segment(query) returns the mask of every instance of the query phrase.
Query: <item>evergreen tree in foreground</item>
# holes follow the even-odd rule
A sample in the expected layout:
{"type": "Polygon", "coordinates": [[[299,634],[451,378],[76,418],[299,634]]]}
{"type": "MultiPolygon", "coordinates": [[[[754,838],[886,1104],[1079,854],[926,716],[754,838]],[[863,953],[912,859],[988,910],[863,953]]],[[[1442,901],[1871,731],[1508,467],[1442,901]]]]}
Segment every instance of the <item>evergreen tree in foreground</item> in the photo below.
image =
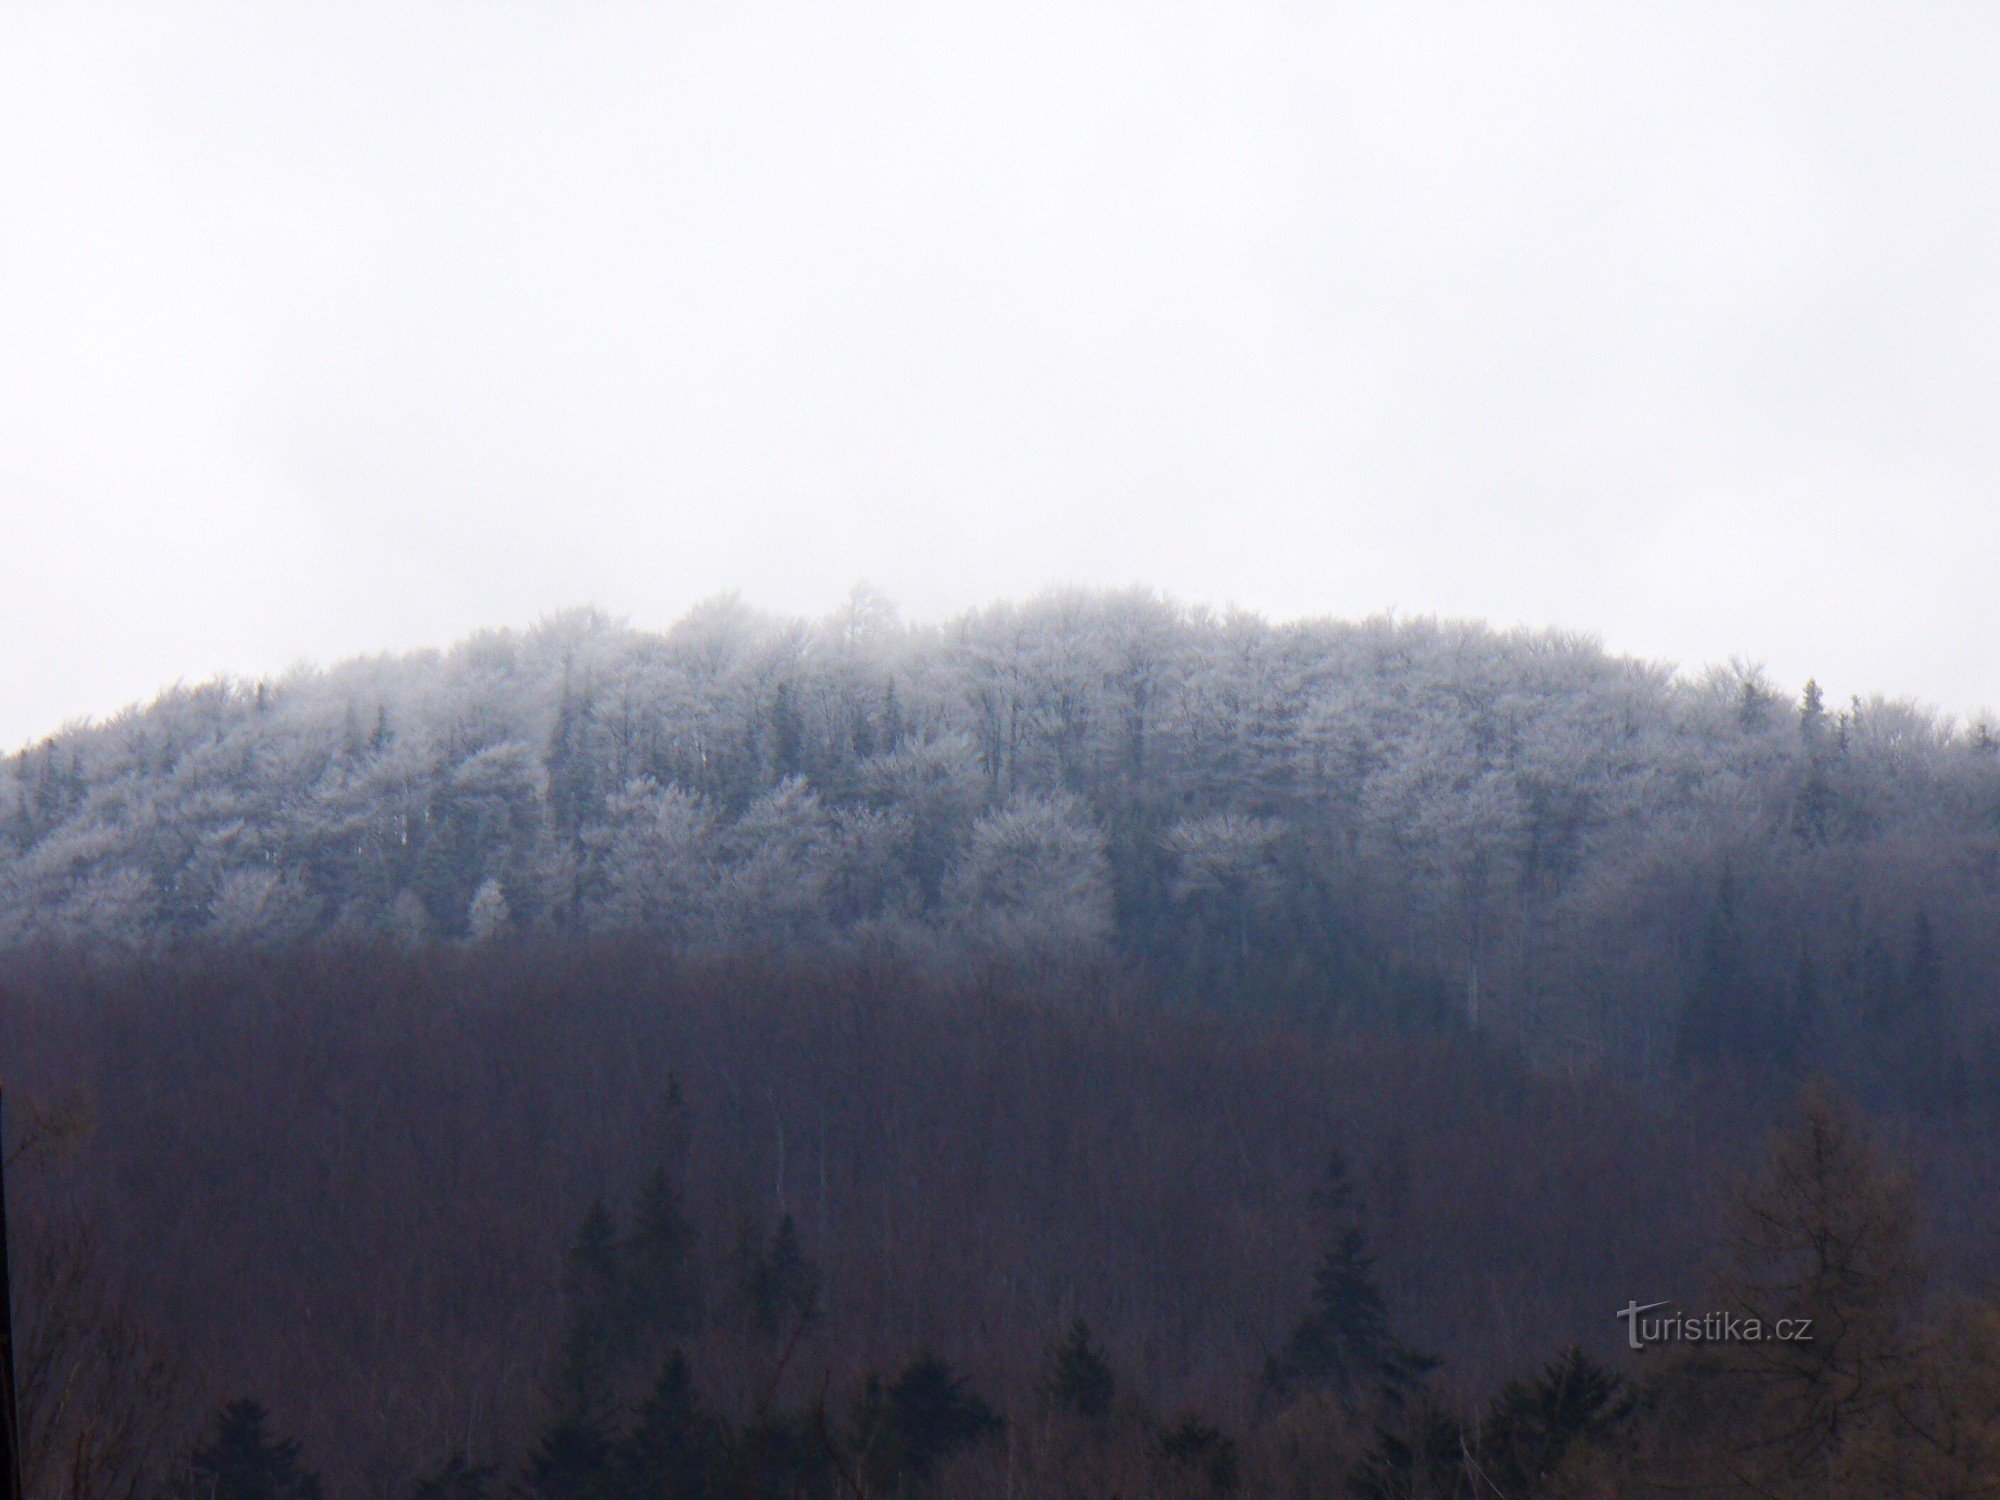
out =
{"type": "Polygon", "coordinates": [[[989,1405],[970,1390],[967,1380],[934,1354],[923,1354],[887,1384],[872,1374],[866,1383],[856,1415],[857,1444],[869,1482],[886,1494],[905,1494],[925,1488],[942,1462],[1001,1429],[1002,1422],[989,1405]]]}
{"type": "Polygon", "coordinates": [[[1809,1091],[1776,1141],[1767,1164],[1739,1195],[1729,1263],[1715,1290],[1719,1303],[1774,1330],[1782,1321],[1805,1328],[1805,1336],[1719,1346],[1715,1373],[1734,1380],[1743,1398],[1728,1418],[1738,1467],[1772,1492],[1890,1493],[1907,1446],[1930,1446],[1933,1437],[1913,1430],[1908,1414],[1924,1348],[1914,1321],[1924,1283],[1908,1183],[1880,1156],[1863,1125],[1846,1107],[1809,1091]]]}
{"type": "Polygon", "coordinates": [[[259,1402],[246,1399],[231,1402],[216,1415],[211,1440],[194,1448],[188,1456],[187,1474],[177,1489],[184,1500],[319,1500],[321,1490],[318,1477],[301,1465],[299,1444],[292,1440],[273,1440],[266,1432],[267,1414],[259,1402]]]}
{"type": "Polygon", "coordinates": [[[1537,1495],[1579,1446],[1615,1433],[1635,1409],[1635,1400],[1622,1379],[1593,1360],[1581,1348],[1571,1348],[1532,1378],[1509,1380],[1495,1398],[1479,1429],[1478,1465],[1489,1481],[1508,1495],[1537,1495]]]}
{"type": "Polygon", "coordinates": [[[1374,1255],[1368,1248],[1343,1157],[1337,1151],[1330,1162],[1327,1185],[1319,1197],[1319,1209],[1327,1225],[1328,1239],[1314,1273],[1312,1300],[1280,1351],[1267,1361],[1262,1379],[1266,1400],[1282,1402],[1314,1390],[1329,1392],[1352,1410],[1379,1401],[1395,1408],[1437,1363],[1401,1344],[1388,1330],[1385,1306],[1373,1279],[1374,1255]]]}
{"type": "Polygon", "coordinates": [[[1095,1420],[1109,1414],[1116,1389],[1115,1375],[1102,1350],[1093,1343],[1086,1321],[1077,1317],[1051,1352],[1048,1370],[1042,1383],[1042,1396],[1056,1409],[1087,1420],[1095,1420]]]}
{"type": "Polygon", "coordinates": [[[472,1465],[462,1449],[454,1449],[440,1467],[418,1480],[413,1490],[414,1500],[488,1500],[491,1484],[496,1472],[492,1465],[472,1465]]]}
{"type": "Polygon", "coordinates": [[[1238,1481],[1238,1455],[1235,1441],[1194,1412],[1186,1412],[1167,1425],[1155,1439],[1151,1456],[1173,1494],[1197,1496],[1225,1496],[1235,1493],[1238,1481]]]}
{"type": "Polygon", "coordinates": [[[525,1491],[538,1500],[593,1500],[607,1493],[614,1436],[603,1421],[590,1415],[560,1414],[543,1435],[528,1462],[525,1491]]]}
{"type": "MultiPolygon", "coordinates": [[[[1421,1391],[1396,1426],[1378,1431],[1374,1441],[1346,1477],[1345,1489],[1356,1500],[1473,1500],[1481,1494],[1467,1460],[1467,1433],[1460,1419],[1427,1391],[1421,1391]]],[[[1490,1486],[1482,1491],[1489,1496],[1495,1492],[1490,1486]]],[[[1511,1499],[1515,1491],[1503,1491],[1511,1499]]]]}
{"type": "MultiPolygon", "coordinates": [[[[694,1231],[684,1216],[672,1175],[663,1168],[650,1178],[638,1197],[629,1234],[621,1235],[616,1221],[601,1202],[591,1204],[568,1254],[565,1269],[566,1324],[550,1390],[552,1417],[530,1458],[525,1482],[531,1495],[557,1500],[609,1494],[616,1478],[650,1470],[641,1443],[670,1443],[677,1412],[692,1413],[692,1387],[680,1354],[674,1353],[640,1416],[640,1427],[621,1444],[622,1396],[639,1358],[653,1357],[664,1338],[692,1331],[700,1309],[693,1269],[694,1231]]],[[[649,1480],[634,1493],[661,1493],[649,1480]]]]}
{"type": "Polygon", "coordinates": [[[671,1351],[654,1387],[640,1407],[631,1433],[618,1447],[612,1463],[617,1493],[639,1500],[702,1500],[721,1493],[730,1460],[729,1431],[723,1422],[703,1409],[687,1360],[679,1349],[671,1351]]]}
{"type": "MultiPolygon", "coordinates": [[[[695,1271],[695,1230],[682,1209],[679,1190],[672,1173],[662,1166],[648,1179],[635,1206],[631,1228],[622,1248],[623,1299],[631,1340],[646,1347],[661,1339],[683,1337],[693,1332],[700,1316],[700,1298],[695,1271]]],[[[658,1358],[657,1349],[643,1348],[647,1359],[658,1358]]]]}
{"type": "Polygon", "coordinates": [[[803,1322],[812,1318],[819,1308],[819,1274],[806,1255],[792,1217],[787,1213],[780,1220],[766,1248],[753,1228],[747,1227],[738,1248],[736,1297],[750,1333],[766,1340],[792,1333],[803,1322]]]}
{"type": "Polygon", "coordinates": [[[616,1223],[601,1201],[592,1202],[565,1260],[566,1323],[551,1395],[560,1419],[577,1424],[602,1423],[614,1401],[613,1384],[622,1342],[629,1327],[622,1304],[625,1299],[624,1266],[616,1223]]]}

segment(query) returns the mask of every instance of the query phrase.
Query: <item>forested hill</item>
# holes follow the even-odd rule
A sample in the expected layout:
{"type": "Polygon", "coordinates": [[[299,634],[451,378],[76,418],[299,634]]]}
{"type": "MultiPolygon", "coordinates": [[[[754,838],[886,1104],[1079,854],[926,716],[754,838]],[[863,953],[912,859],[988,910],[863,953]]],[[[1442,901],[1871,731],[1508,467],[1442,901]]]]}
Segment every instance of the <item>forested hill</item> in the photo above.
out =
{"type": "Polygon", "coordinates": [[[366,659],[268,682],[177,687],[146,707],[57,735],[0,765],[0,943],[281,942],[338,935],[476,941],[514,932],[643,932],[677,949],[863,950],[1033,968],[1115,955],[1173,997],[1202,1003],[1304,1007],[1410,1026],[1473,1026],[1546,1056],[1613,1055],[1636,1065],[1725,1059],[1987,1090],[2000,966],[2000,762],[1992,735],[1892,701],[1825,706],[1735,666],[1694,677],[1607,653],[1585,638],[1410,619],[1288,624],[1185,608],[1147,594],[1060,593],[914,628],[867,594],[820,623],[771,620],[722,599],[655,635],[584,613],[410,657],[366,659]]]}

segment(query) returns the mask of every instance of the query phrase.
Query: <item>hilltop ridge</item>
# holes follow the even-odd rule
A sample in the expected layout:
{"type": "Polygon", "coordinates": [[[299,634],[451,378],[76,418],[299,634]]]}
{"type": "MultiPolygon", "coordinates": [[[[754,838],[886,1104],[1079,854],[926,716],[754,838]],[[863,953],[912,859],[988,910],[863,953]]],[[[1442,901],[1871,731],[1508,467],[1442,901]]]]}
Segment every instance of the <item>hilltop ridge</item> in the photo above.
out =
{"type": "Polygon", "coordinates": [[[269,681],[182,686],[100,724],[76,726],[0,762],[0,944],[480,940],[512,933],[641,933],[687,951],[881,948],[943,964],[1120,961],[1203,1003],[1294,1005],[1403,1026],[1477,1026],[1538,1049],[1646,1059],[1847,1057],[1884,1017],[1923,1010],[1927,1048],[1984,1056],[2000,842],[2000,755],[1985,723],[1963,728],[1905,702],[1797,703],[1740,663],[1694,675],[1608,653],[1587,637],[1415,619],[1283,623],[1183,606],[1146,592],[1057,592],[919,627],[863,591],[818,622],[768,618],[722,597],[655,634],[583,610],[411,656],[367,658],[269,681]]]}

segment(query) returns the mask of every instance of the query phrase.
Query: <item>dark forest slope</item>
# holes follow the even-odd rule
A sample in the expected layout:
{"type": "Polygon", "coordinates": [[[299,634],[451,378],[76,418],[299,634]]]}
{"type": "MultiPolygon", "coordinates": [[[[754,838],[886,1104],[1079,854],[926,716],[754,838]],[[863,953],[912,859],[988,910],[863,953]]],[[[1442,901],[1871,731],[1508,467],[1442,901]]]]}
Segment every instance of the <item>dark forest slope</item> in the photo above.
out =
{"type": "MultiPolygon", "coordinates": [[[[672,1270],[673,1324],[598,1374],[607,1426],[627,1423],[671,1332],[712,1410],[747,1432],[773,1404],[796,1424],[825,1406],[842,1438],[869,1377],[935,1353],[1008,1417],[963,1483],[871,1494],[1191,1497],[1228,1492],[1144,1475],[1162,1428],[1190,1409],[1243,1443],[1242,1495],[1329,1495],[1383,1413],[1274,1405],[1264,1372],[1310,1305],[1321,1250],[1353,1226],[1388,1330],[1443,1362],[1427,1385],[1437,1399],[1476,1405],[1572,1344],[1635,1378],[1663,1370],[1627,1352],[1615,1310],[1634,1300],[1702,1300],[1712,1258],[1731,1246],[1728,1193],[1758,1154],[1770,1112],[1708,1082],[1656,1093],[1589,1075],[1541,1075],[1474,1039],[1396,1036],[1178,1009],[1103,974],[1033,991],[858,965],[685,964],[640,944],[505,940],[487,945],[0,961],[0,1036],[17,1146],[45,1138],[9,1169],[35,1496],[109,1495],[186,1449],[221,1402],[256,1396],[340,1496],[409,1500],[455,1449],[500,1468],[485,1493],[543,1500],[661,1495],[852,1498],[836,1484],[588,1490],[534,1477],[537,1446],[560,1429],[594,1253],[672,1270]],[[1045,1397],[1051,1345],[1080,1317],[1117,1373],[1119,1407],[1077,1454],[1045,1397]],[[1321,1193],[1338,1154],[1353,1195],[1341,1213],[1321,1193]],[[674,1214],[647,1219],[663,1170],[674,1214]],[[788,1285],[801,1295],[781,1317],[765,1305],[788,1285]],[[1092,1465],[1138,1462],[1114,1484],[1092,1465]],[[87,1454],[96,1489],[70,1483],[87,1454]]],[[[1881,1127],[1918,1176],[1920,1237],[1938,1307],[1993,1280],[2000,1171],[1991,1132],[1905,1119],[1881,1127]]],[[[1952,1378],[1996,1447],[1989,1361],[1952,1378]]],[[[1725,1400],[1724,1430],[1747,1445],[1762,1431],[1725,1400]]],[[[1652,1492],[1599,1486],[1504,1491],[1544,1497],[1652,1492]]],[[[1759,1495],[1891,1494],[1810,1486],[1759,1495]]]]}

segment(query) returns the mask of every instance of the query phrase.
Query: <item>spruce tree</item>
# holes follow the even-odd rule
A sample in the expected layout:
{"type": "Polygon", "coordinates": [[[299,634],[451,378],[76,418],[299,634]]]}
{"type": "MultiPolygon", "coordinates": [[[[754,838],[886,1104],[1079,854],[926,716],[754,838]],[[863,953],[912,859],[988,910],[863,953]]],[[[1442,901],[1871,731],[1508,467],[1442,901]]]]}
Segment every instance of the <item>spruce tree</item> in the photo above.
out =
{"type": "Polygon", "coordinates": [[[1869,1428],[1899,1426],[1921,1352],[1913,1321],[1923,1283],[1908,1184],[1882,1162],[1860,1123],[1847,1109],[1816,1093],[1806,1095],[1761,1172],[1739,1196],[1729,1263],[1717,1287],[1717,1304],[1770,1329],[1804,1326],[1806,1336],[1720,1345],[1724,1372],[1738,1377],[1746,1400],[1729,1419],[1743,1466],[1773,1493],[1828,1493],[1839,1479],[1855,1494],[1867,1492],[1870,1480],[1849,1468],[1869,1428]]]}
{"type": "Polygon", "coordinates": [[[1089,1420],[1096,1420],[1109,1413],[1115,1393],[1115,1375],[1103,1353],[1093,1342],[1086,1322],[1080,1317],[1073,1320],[1064,1336],[1051,1351],[1048,1369],[1042,1384],[1042,1394],[1053,1408],[1089,1420]]]}
{"type": "Polygon", "coordinates": [[[419,1478],[413,1489],[413,1500],[488,1500],[491,1484],[496,1471],[491,1465],[472,1465],[462,1449],[454,1449],[439,1468],[419,1478]]]}
{"type": "Polygon", "coordinates": [[[294,1440],[273,1440],[266,1431],[267,1413],[258,1401],[243,1399],[229,1403],[216,1416],[210,1441],[196,1446],[188,1455],[186,1476],[178,1488],[185,1500],[319,1500],[321,1489],[318,1477],[302,1466],[300,1445],[294,1440]]]}
{"type": "Polygon", "coordinates": [[[663,1167],[655,1171],[642,1190],[619,1258],[623,1281],[623,1299],[632,1337],[650,1357],[657,1357],[657,1344],[663,1339],[683,1337],[693,1332],[698,1321],[700,1301],[695,1264],[695,1230],[682,1208],[680,1195],[672,1173],[663,1167]]]}
{"type": "Polygon", "coordinates": [[[639,1408],[632,1431],[618,1446],[613,1461],[618,1493],[633,1500],[704,1500],[723,1491],[730,1457],[727,1427],[703,1408],[686,1358],[677,1348],[669,1354],[653,1388],[639,1408]]]}
{"type": "Polygon", "coordinates": [[[935,1355],[925,1352],[888,1383],[869,1375],[856,1412],[857,1442],[870,1483],[890,1494],[925,1488],[944,1461],[1001,1429],[1002,1422],[989,1405],[970,1390],[968,1381],[935,1355]]]}
{"type": "Polygon", "coordinates": [[[760,1245],[754,1231],[746,1231],[740,1247],[736,1297],[752,1333],[767,1339],[784,1335],[815,1314],[818,1304],[818,1272],[805,1254],[793,1217],[783,1215],[767,1247],[760,1245]]]}
{"type": "Polygon", "coordinates": [[[623,1315],[623,1268],[616,1224],[601,1201],[592,1201],[566,1259],[564,1281],[566,1320],[550,1390],[551,1418],[529,1459],[525,1481],[527,1492],[541,1500],[580,1500],[605,1494],[614,1434],[617,1366],[627,1323],[623,1315]]]}
{"type": "Polygon", "coordinates": [[[1477,1485],[1467,1461],[1467,1434],[1462,1420],[1425,1390],[1394,1425],[1378,1430],[1370,1447],[1357,1459],[1345,1478],[1345,1489],[1354,1500],[1481,1500],[1496,1493],[1492,1486],[1477,1485]]]}
{"type": "Polygon", "coordinates": [[[1190,1488],[1201,1495],[1221,1497],[1234,1493],[1238,1480],[1238,1455],[1236,1442],[1195,1412],[1183,1413],[1159,1432],[1151,1450],[1156,1464],[1165,1471],[1175,1493],[1187,1493],[1190,1488]]]}
{"type": "Polygon", "coordinates": [[[592,1202],[565,1261],[566,1324],[552,1394],[558,1413],[566,1417],[604,1416],[613,1398],[613,1380],[626,1324],[620,1316],[624,1270],[615,1222],[601,1201],[592,1202]]]}
{"type": "Polygon", "coordinates": [[[1325,1390],[1352,1409],[1379,1400],[1396,1406],[1435,1365],[1435,1361],[1404,1346],[1389,1333],[1384,1303],[1374,1281],[1375,1256],[1368,1248],[1343,1157],[1336,1151],[1330,1162],[1327,1184],[1319,1196],[1319,1209],[1327,1227],[1327,1239],[1314,1273],[1311,1302],[1280,1351],[1267,1361],[1262,1379],[1266,1399],[1282,1401],[1312,1390],[1325,1390]]]}
{"type": "Polygon", "coordinates": [[[1532,1378],[1509,1380],[1495,1398],[1479,1428],[1478,1465],[1490,1482],[1508,1495],[1540,1494],[1575,1448],[1611,1434],[1633,1412],[1635,1401],[1620,1377],[1599,1364],[1579,1348],[1571,1348],[1532,1378]]]}

